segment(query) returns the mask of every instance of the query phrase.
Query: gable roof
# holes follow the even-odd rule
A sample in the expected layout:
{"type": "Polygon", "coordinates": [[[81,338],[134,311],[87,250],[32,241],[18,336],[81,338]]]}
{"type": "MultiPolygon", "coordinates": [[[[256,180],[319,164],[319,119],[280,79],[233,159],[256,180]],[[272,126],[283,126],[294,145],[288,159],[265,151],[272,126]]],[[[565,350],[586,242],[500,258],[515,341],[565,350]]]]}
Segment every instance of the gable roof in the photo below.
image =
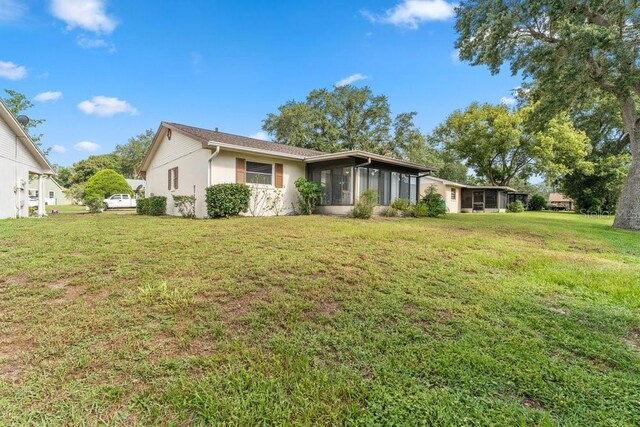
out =
{"type": "Polygon", "coordinates": [[[319,151],[256,139],[217,131],[218,130],[210,130],[174,123],[162,123],[168,127],[180,131],[205,144],[210,141],[242,147],[298,156],[312,156],[326,154],[319,151]]]}
{"type": "Polygon", "coordinates": [[[482,190],[489,190],[494,189],[503,190],[510,193],[515,193],[518,191],[508,186],[481,185],[472,185],[460,183],[440,178],[433,176],[425,176],[424,179],[427,179],[442,183],[446,185],[451,186],[462,188],[482,190]]]}
{"type": "Polygon", "coordinates": [[[50,163],[49,163],[44,154],[27,133],[7,106],[4,101],[0,98],[0,117],[6,122],[9,127],[18,137],[18,138],[40,165],[44,169],[43,173],[46,174],[51,175],[55,174],[50,163]]]}

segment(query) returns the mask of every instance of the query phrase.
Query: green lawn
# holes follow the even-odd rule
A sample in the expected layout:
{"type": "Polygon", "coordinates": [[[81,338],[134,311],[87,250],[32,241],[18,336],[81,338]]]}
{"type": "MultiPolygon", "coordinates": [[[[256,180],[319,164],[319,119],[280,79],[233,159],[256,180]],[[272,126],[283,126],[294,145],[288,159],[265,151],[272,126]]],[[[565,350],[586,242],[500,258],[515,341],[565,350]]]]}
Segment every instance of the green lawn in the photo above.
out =
{"type": "Polygon", "coordinates": [[[328,217],[243,218],[205,221],[110,214],[58,215],[49,218],[0,221],[0,424],[106,424],[351,425],[640,425],[640,234],[610,229],[611,219],[548,213],[451,215],[445,219],[379,219],[367,221],[328,217]]]}

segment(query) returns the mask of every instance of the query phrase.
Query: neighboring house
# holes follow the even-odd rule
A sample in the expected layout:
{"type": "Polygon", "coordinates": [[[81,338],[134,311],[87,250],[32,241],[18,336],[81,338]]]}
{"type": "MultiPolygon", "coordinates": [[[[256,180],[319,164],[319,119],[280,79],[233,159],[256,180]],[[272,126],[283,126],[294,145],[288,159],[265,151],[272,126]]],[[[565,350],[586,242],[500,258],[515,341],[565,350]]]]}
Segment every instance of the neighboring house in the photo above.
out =
{"type": "Polygon", "coordinates": [[[141,179],[126,179],[127,182],[131,187],[135,197],[137,199],[141,197],[144,197],[145,193],[146,185],[146,181],[141,179]]]}
{"type": "MultiPolygon", "coordinates": [[[[252,212],[258,211],[261,215],[286,214],[294,213],[297,208],[299,196],[294,183],[300,177],[320,183],[324,192],[317,205],[317,212],[325,214],[347,214],[352,208],[362,192],[372,188],[378,192],[380,206],[388,206],[394,199],[403,198],[415,203],[428,187],[423,181],[435,172],[434,168],[358,150],[333,153],[327,153],[230,134],[172,123],[162,122],[142,162],[140,173],[146,179],[148,196],[167,196],[167,214],[178,215],[177,209],[172,201],[172,195],[196,195],[196,217],[206,217],[205,190],[208,186],[223,183],[240,183],[252,186],[254,195],[261,191],[281,195],[280,209],[255,209],[253,204],[258,198],[252,198],[252,212]]],[[[474,187],[451,182],[456,189],[457,202],[451,204],[451,212],[472,211],[474,203],[480,207],[480,192],[483,198],[482,206],[485,211],[491,211],[491,203],[496,205],[495,211],[506,209],[506,192],[515,191],[507,187],[474,187]],[[459,202],[468,195],[472,203],[468,208],[459,202]]]]}
{"type": "Polygon", "coordinates": [[[574,205],[574,201],[570,198],[561,193],[550,193],[548,201],[548,208],[552,210],[560,210],[573,211],[575,207],[574,205]]]}
{"type": "Polygon", "coordinates": [[[452,213],[485,212],[505,212],[509,195],[515,193],[515,189],[505,186],[485,186],[469,185],[455,182],[431,176],[423,176],[420,181],[420,194],[425,194],[432,185],[444,198],[446,204],[447,212],[452,213]]]}
{"type": "MultiPolygon", "coordinates": [[[[64,188],[52,177],[49,177],[44,180],[44,193],[45,205],[72,205],[72,200],[66,196],[64,188]]],[[[38,197],[39,196],[38,183],[38,179],[33,179],[30,183],[30,189],[29,191],[30,195],[38,197]]]]}
{"type": "Polygon", "coordinates": [[[29,186],[30,178],[35,176],[38,183],[39,196],[36,204],[38,215],[45,215],[45,178],[55,174],[51,166],[43,154],[30,138],[16,118],[0,99],[0,219],[25,217],[29,216],[29,186]]]}

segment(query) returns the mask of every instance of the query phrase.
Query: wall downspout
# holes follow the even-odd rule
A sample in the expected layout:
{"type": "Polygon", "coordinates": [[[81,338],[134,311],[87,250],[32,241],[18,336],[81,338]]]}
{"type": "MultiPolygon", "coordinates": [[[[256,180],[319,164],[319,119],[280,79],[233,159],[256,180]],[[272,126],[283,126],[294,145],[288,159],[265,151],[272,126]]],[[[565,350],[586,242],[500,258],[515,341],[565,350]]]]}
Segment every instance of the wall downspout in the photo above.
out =
{"type": "Polygon", "coordinates": [[[209,147],[217,146],[216,147],[216,149],[208,159],[208,166],[207,183],[207,187],[210,187],[212,184],[212,172],[211,174],[212,161],[219,155],[220,151],[220,147],[221,146],[217,145],[216,146],[214,141],[209,141],[208,143],[209,147]]]}

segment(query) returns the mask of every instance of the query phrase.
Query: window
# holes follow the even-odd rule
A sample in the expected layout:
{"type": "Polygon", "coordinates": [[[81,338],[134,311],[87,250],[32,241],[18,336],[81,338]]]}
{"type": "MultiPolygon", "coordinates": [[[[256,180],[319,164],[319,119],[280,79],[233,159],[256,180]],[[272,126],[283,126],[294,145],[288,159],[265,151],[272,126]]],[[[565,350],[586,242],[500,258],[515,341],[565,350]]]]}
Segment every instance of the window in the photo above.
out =
{"type": "Polygon", "coordinates": [[[122,200],[129,200],[130,198],[131,197],[127,194],[123,194],[125,195],[122,195],[122,200]]]}
{"type": "Polygon", "coordinates": [[[168,190],[177,190],[178,188],[178,167],[174,167],[174,168],[168,170],[168,190]]]}
{"type": "Polygon", "coordinates": [[[413,175],[409,175],[409,199],[411,204],[414,205],[417,203],[417,176],[413,175]]]}
{"type": "Polygon", "coordinates": [[[453,188],[451,190],[451,200],[456,200],[456,190],[457,189],[453,188]]]}
{"type": "Polygon", "coordinates": [[[380,174],[379,183],[379,199],[381,205],[390,205],[391,201],[390,189],[391,187],[391,172],[383,170],[380,174]]]}
{"type": "Polygon", "coordinates": [[[110,200],[121,200],[121,196],[119,195],[114,195],[110,197],[110,200]]]}
{"type": "Polygon", "coordinates": [[[248,161],[246,163],[246,183],[251,184],[261,184],[272,185],[273,168],[272,164],[261,163],[248,161]]]}
{"type": "Polygon", "coordinates": [[[54,191],[49,191],[49,198],[51,199],[55,198],[55,194],[54,191]]]}
{"type": "Polygon", "coordinates": [[[344,167],[342,168],[338,168],[332,169],[331,174],[332,178],[331,182],[332,190],[332,205],[348,205],[353,204],[352,177],[352,167],[344,167]]]}

